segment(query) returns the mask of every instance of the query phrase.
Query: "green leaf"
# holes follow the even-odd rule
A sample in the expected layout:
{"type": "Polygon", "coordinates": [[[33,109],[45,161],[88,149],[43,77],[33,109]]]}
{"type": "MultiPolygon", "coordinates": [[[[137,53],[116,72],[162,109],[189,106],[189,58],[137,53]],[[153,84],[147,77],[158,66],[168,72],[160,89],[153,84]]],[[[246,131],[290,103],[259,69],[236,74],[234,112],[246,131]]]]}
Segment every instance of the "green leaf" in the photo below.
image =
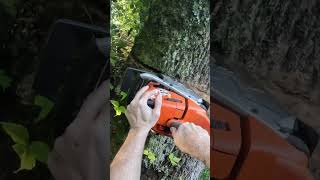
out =
{"type": "Polygon", "coordinates": [[[126,108],[124,106],[120,106],[119,109],[120,112],[125,113],[126,112],[126,108]]]}
{"type": "Polygon", "coordinates": [[[40,106],[41,108],[41,110],[38,116],[35,120],[35,122],[40,122],[38,121],[42,120],[47,117],[47,116],[51,111],[54,106],[54,103],[52,101],[45,97],[40,95],[37,95],[35,98],[34,103],[36,106],[40,106]]]}
{"type": "Polygon", "coordinates": [[[208,168],[205,168],[202,172],[200,176],[200,180],[210,180],[210,172],[208,168]]]}
{"type": "Polygon", "coordinates": [[[151,153],[148,154],[148,159],[152,162],[154,162],[156,159],[155,154],[151,153]]]}
{"type": "Polygon", "coordinates": [[[144,151],[144,155],[148,155],[149,153],[149,152],[146,148],[144,151]]]}
{"type": "Polygon", "coordinates": [[[21,159],[24,153],[27,149],[27,146],[22,144],[14,144],[12,147],[15,152],[16,152],[20,159],[21,159]]]}
{"type": "Polygon", "coordinates": [[[30,149],[30,153],[32,153],[36,160],[37,160],[46,164],[47,163],[48,155],[50,150],[49,146],[45,143],[38,141],[34,141],[30,144],[29,151],[30,149]]]}
{"type": "Polygon", "coordinates": [[[120,116],[123,112],[124,114],[126,110],[124,106],[119,106],[121,107],[114,107],[114,108],[116,112],[115,116],[120,116]]]}
{"type": "Polygon", "coordinates": [[[144,152],[144,156],[145,154],[152,164],[156,159],[156,157],[154,153],[148,149],[145,149],[144,152]]]}
{"type": "Polygon", "coordinates": [[[115,107],[113,108],[119,107],[119,102],[114,100],[110,100],[112,105],[115,107]]]}
{"type": "Polygon", "coordinates": [[[173,166],[179,165],[178,164],[181,159],[181,158],[176,157],[173,153],[170,153],[169,158],[170,161],[173,166]]]}
{"type": "Polygon", "coordinates": [[[116,108],[115,110],[116,112],[115,116],[119,116],[123,113],[118,109],[120,108],[116,108]]]}
{"type": "Polygon", "coordinates": [[[1,86],[3,93],[9,86],[10,88],[10,86],[12,82],[12,80],[9,76],[8,77],[2,69],[0,72],[0,88],[1,86]]]}
{"type": "Polygon", "coordinates": [[[21,162],[20,160],[20,168],[14,172],[16,173],[22,170],[30,170],[34,168],[36,164],[36,160],[32,153],[27,149],[22,155],[20,158],[21,162]]]}
{"type": "Polygon", "coordinates": [[[125,99],[128,95],[126,92],[121,91],[120,93],[121,97],[121,101],[125,99]]]}
{"type": "Polygon", "coordinates": [[[178,163],[181,159],[182,158],[174,157],[173,156],[173,161],[177,162],[178,163]]]}
{"type": "Polygon", "coordinates": [[[173,166],[177,166],[179,164],[175,163],[177,162],[171,161],[171,163],[173,166]]]}
{"type": "Polygon", "coordinates": [[[15,143],[20,144],[27,145],[29,141],[29,134],[27,129],[23,126],[18,124],[5,122],[0,122],[1,125],[4,130],[11,138],[15,143]]]}
{"type": "Polygon", "coordinates": [[[114,87],[110,82],[110,90],[113,90],[114,88],[114,87]]]}

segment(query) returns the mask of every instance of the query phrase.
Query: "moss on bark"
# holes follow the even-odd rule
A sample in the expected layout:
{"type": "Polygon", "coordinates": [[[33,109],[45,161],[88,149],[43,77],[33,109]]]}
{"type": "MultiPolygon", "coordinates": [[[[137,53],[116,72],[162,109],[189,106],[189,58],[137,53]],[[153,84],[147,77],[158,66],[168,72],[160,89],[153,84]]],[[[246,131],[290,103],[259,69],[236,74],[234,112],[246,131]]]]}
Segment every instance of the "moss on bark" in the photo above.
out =
{"type": "MultiPolygon", "coordinates": [[[[196,1],[188,0],[178,0],[174,1],[166,0],[154,0],[151,4],[149,11],[145,17],[144,25],[136,39],[131,55],[135,61],[161,71],[164,74],[174,77],[178,80],[205,94],[209,95],[209,1],[203,0],[196,1]]],[[[142,164],[146,168],[151,169],[161,175],[161,179],[198,179],[202,171],[205,167],[203,163],[181,152],[175,147],[171,138],[158,135],[151,135],[146,144],[145,148],[150,149],[156,156],[157,160],[153,163],[145,156],[142,164]],[[178,166],[172,166],[168,158],[171,152],[181,159],[178,166]]]]}

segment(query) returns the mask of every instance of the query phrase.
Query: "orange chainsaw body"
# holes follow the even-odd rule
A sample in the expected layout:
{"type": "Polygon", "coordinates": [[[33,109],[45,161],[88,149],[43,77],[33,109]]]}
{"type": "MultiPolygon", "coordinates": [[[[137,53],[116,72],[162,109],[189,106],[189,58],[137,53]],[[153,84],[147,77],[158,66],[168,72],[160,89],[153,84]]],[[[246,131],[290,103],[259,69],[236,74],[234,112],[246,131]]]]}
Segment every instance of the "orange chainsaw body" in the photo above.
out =
{"type": "Polygon", "coordinates": [[[215,102],[211,102],[211,113],[214,118],[213,122],[215,127],[211,129],[211,172],[211,178],[219,180],[234,180],[270,180],[272,179],[309,180],[313,179],[308,168],[308,157],[304,152],[300,151],[287,142],[284,138],[267,127],[260,121],[252,117],[241,117],[240,115],[226,107],[215,102]]]}
{"type": "MultiPolygon", "coordinates": [[[[190,99],[184,97],[174,92],[169,89],[165,89],[166,93],[167,94],[163,94],[162,101],[161,113],[159,118],[156,124],[152,129],[156,132],[164,135],[171,136],[169,120],[171,122],[176,122],[180,124],[183,123],[190,122],[202,127],[204,129],[210,134],[210,120],[205,109],[204,109],[195,102],[190,99]]],[[[159,84],[150,81],[149,86],[149,91],[159,88],[159,84]]]]}

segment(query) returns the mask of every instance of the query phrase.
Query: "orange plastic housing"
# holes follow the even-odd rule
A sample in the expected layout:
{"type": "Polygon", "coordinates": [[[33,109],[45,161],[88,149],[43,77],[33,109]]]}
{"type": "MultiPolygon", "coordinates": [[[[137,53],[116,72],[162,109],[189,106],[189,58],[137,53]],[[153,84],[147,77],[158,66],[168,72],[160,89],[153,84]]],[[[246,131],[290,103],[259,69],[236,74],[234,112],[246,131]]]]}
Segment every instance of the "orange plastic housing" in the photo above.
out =
{"type": "MultiPolygon", "coordinates": [[[[162,101],[161,113],[159,118],[156,124],[152,129],[156,132],[164,135],[171,136],[170,128],[168,122],[173,122],[172,119],[176,122],[181,123],[190,122],[202,127],[210,134],[210,120],[207,115],[207,112],[195,102],[167,89],[168,95],[164,95],[162,101]]],[[[150,81],[149,86],[149,91],[154,89],[159,88],[159,84],[150,81]]]]}
{"type": "Polygon", "coordinates": [[[225,180],[273,180],[283,179],[298,180],[309,180],[313,179],[308,168],[308,158],[306,154],[298,150],[277,133],[262,122],[252,117],[243,117],[224,106],[215,102],[211,102],[210,112],[211,116],[215,120],[210,123],[214,123],[218,121],[223,122],[228,128],[221,129],[217,128],[211,128],[211,158],[210,171],[212,179],[225,180]]]}

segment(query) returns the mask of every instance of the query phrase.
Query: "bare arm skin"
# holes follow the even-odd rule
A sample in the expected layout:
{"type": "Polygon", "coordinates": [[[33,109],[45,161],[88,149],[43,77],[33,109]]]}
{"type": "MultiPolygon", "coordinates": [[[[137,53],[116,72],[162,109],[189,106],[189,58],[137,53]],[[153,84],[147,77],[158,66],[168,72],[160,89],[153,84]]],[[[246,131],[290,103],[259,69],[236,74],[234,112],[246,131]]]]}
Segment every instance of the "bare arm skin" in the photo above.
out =
{"type": "Polygon", "coordinates": [[[193,157],[198,159],[204,162],[207,167],[210,168],[210,137],[207,131],[200,127],[192,123],[185,123],[181,125],[180,125],[178,129],[171,127],[170,130],[171,130],[175,145],[183,152],[188,154],[193,157]]]}
{"type": "Polygon", "coordinates": [[[141,173],[141,166],[142,156],[146,139],[150,130],[155,124],[159,117],[162,103],[162,98],[160,93],[156,90],[151,91],[147,91],[149,87],[146,86],[139,90],[139,91],[134,98],[127,108],[126,115],[130,124],[130,130],[126,139],[124,143],[116,155],[110,167],[110,180],[139,180],[141,173]],[[151,109],[147,104],[147,100],[155,96],[156,96],[155,105],[154,109],[151,109]]]}

